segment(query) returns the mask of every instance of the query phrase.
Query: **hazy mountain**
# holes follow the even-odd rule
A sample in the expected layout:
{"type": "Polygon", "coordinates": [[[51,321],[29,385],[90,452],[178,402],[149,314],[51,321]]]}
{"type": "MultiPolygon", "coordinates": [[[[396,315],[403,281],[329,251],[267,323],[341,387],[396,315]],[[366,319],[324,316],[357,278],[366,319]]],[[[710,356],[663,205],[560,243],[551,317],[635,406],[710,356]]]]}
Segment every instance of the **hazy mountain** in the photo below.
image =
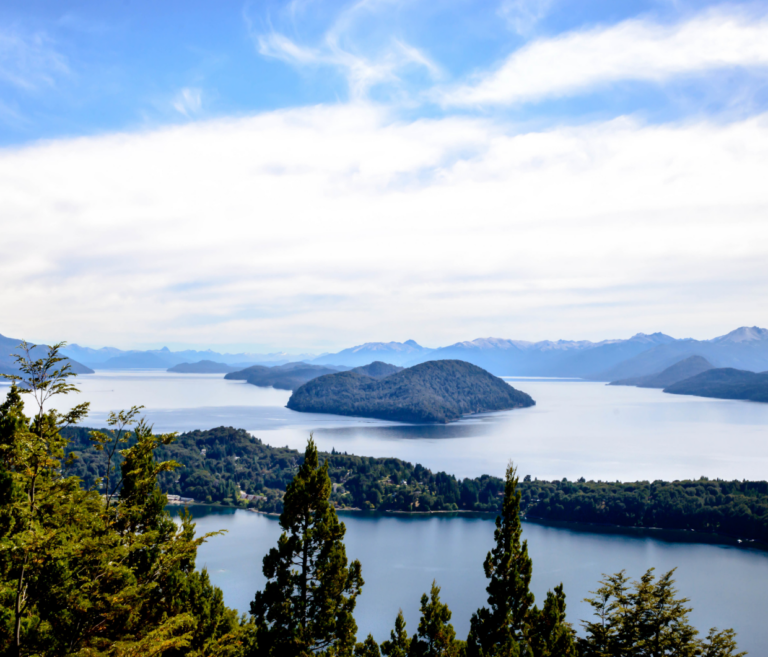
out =
{"type": "Polygon", "coordinates": [[[674,384],[664,389],[666,393],[725,399],[745,400],[761,402],[768,402],[768,372],[757,373],[731,368],[712,369],[674,384]]]}
{"type": "Polygon", "coordinates": [[[704,358],[717,368],[727,367],[753,371],[763,371],[768,369],[768,330],[755,327],[743,327],[711,340],[700,341],[691,339],[679,340],[657,346],[589,378],[608,381],[645,376],[661,371],[687,357],[697,355],[704,358]]]}
{"type": "Polygon", "coordinates": [[[280,366],[268,367],[257,365],[246,368],[242,370],[226,374],[224,378],[228,380],[243,380],[252,385],[263,387],[272,387],[285,390],[294,390],[311,380],[325,375],[338,373],[340,369],[348,369],[329,366],[324,366],[299,362],[285,364],[280,366]]]}
{"type": "Polygon", "coordinates": [[[374,361],[378,361],[401,366],[433,351],[433,350],[421,346],[411,339],[403,343],[397,342],[384,343],[380,342],[367,343],[343,350],[334,354],[327,354],[312,360],[313,364],[334,364],[355,367],[368,364],[374,361]]]}
{"type": "Polygon", "coordinates": [[[498,376],[586,377],[612,366],[651,348],[675,339],[660,333],[650,335],[638,334],[627,340],[608,340],[596,343],[585,341],[548,340],[535,343],[497,338],[485,338],[462,342],[435,350],[421,358],[420,363],[428,360],[457,359],[472,363],[498,376]]]}
{"type": "Polygon", "coordinates": [[[166,347],[156,350],[122,350],[111,347],[95,349],[74,344],[65,346],[63,353],[69,357],[80,361],[95,369],[167,369],[183,363],[192,363],[204,360],[242,367],[252,364],[280,365],[293,361],[314,359],[315,354],[304,354],[292,355],[284,352],[267,354],[249,353],[223,354],[209,350],[199,351],[193,350],[171,351],[166,347]]]}
{"type": "MultiPolygon", "coordinates": [[[[0,374],[6,374],[11,375],[18,374],[18,369],[13,354],[16,353],[18,345],[21,343],[21,339],[9,338],[0,334],[0,374]]],[[[70,364],[73,372],[77,374],[87,374],[94,373],[92,369],[71,358],[67,358],[70,364]]],[[[40,346],[31,353],[34,358],[42,358],[47,352],[47,347],[40,346]]]]}
{"type": "Polygon", "coordinates": [[[619,380],[609,384],[613,386],[634,386],[648,388],[655,388],[662,389],[711,369],[714,367],[707,360],[700,356],[691,356],[678,362],[661,372],[652,375],[619,380]]]}
{"type": "Polygon", "coordinates": [[[237,371],[242,369],[248,365],[241,366],[229,365],[208,360],[202,360],[195,363],[182,363],[169,368],[167,372],[184,373],[206,373],[211,374],[220,373],[225,374],[237,371]]]}

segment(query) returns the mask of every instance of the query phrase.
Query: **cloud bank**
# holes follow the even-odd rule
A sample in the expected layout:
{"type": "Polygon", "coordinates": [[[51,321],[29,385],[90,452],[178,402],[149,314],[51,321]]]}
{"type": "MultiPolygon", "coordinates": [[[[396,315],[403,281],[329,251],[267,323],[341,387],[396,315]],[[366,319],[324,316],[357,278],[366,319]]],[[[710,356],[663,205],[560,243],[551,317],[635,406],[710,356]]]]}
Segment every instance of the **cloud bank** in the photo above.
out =
{"type": "Polygon", "coordinates": [[[731,68],[765,68],[768,64],[768,20],[765,16],[753,17],[733,10],[710,12],[674,25],[665,25],[646,20],[628,20],[617,24],[535,40],[510,55],[497,70],[479,75],[476,81],[436,93],[438,101],[449,106],[472,106],[517,104],[570,95],[620,81],[643,81],[662,83],[675,77],[731,68]]]}
{"type": "Polygon", "coordinates": [[[124,347],[161,341],[333,349],[368,340],[414,338],[432,346],[487,335],[522,338],[567,337],[600,338],[659,328],[680,336],[710,337],[741,324],[768,324],[768,311],[755,301],[767,293],[768,191],[768,115],[725,125],[706,121],[655,126],[627,119],[523,133],[504,123],[468,117],[399,121],[378,106],[355,104],[270,112],[243,119],[203,122],[149,132],[43,143],[0,153],[0,203],[4,217],[0,254],[4,334],[35,339],[68,339],[97,346],[107,340],[124,347]]]}

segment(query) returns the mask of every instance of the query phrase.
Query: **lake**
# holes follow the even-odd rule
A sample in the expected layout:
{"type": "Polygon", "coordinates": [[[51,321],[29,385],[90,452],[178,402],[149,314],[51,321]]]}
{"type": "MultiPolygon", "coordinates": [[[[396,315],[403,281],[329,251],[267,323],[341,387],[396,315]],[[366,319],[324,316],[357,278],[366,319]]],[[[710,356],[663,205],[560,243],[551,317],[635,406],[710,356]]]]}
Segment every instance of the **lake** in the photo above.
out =
{"type": "Polygon", "coordinates": [[[224,425],[247,429],[270,445],[303,449],[311,431],[322,450],[337,450],[365,456],[393,456],[462,477],[474,477],[484,474],[503,475],[508,460],[514,460],[521,473],[544,479],[645,480],[670,480],[699,477],[764,480],[768,474],[768,404],[668,395],[659,390],[609,386],[600,383],[509,379],[512,385],[532,395],[538,404],[531,408],[477,416],[446,425],[418,426],[338,416],[299,413],[285,408],[290,392],[224,380],[221,375],[185,375],[160,372],[101,372],[76,379],[83,393],[70,398],[71,405],[85,399],[93,403],[88,425],[103,425],[108,412],[143,403],[147,418],[161,431],[204,429],[224,425]]]}
{"type": "MultiPolygon", "coordinates": [[[[297,413],[284,408],[291,393],[223,380],[221,376],[135,372],[101,372],[76,379],[82,391],[59,406],[90,400],[93,411],[85,424],[102,427],[108,412],[143,403],[147,419],[160,431],[202,429],[225,425],[247,429],[269,444],[302,449],[311,430],[320,447],[369,456],[394,456],[461,476],[503,475],[507,460],[514,459],[521,473],[545,479],[672,480],[700,476],[764,480],[768,471],[768,404],[674,396],[653,390],[560,380],[510,379],[512,385],[532,395],[538,404],[532,408],[478,416],[443,426],[415,426],[361,419],[297,413]]],[[[576,624],[591,612],[582,599],[597,587],[600,575],[624,569],[635,579],[651,566],[662,572],[677,566],[678,587],[694,606],[693,621],[704,633],[713,625],[736,628],[741,647],[754,655],[767,654],[768,627],[763,621],[768,604],[768,554],[736,547],[665,541],[652,533],[646,536],[606,534],[525,523],[525,533],[534,562],[534,591],[540,602],[548,589],[563,581],[568,599],[568,618],[576,624]]],[[[458,635],[466,635],[470,615],[484,600],[483,558],[492,544],[493,523],[489,519],[439,516],[426,518],[346,515],[348,555],[361,560],[366,584],[356,615],[362,635],[371,631],[378,640],[385,639],[401,606],[412,632],[417,625],[419,597],[436,578],[453,613],[458,635]]],[[[229,530],[201,548],[198,564],[208,566],[214,583],[222,587],[227,603],[245,612],[256,590],[262,585],[261,559],[280,534],[275,519],[243,511],[199,512],[199,531],[229,530]]]]}
{"type": "MultiPolygon", "coordinates": [[[[567,596],[567,618],[579,628],[579,620],[589,618],[592,609],[582,600],[596,589],[600,575],[625,569],[634,580],[652,566],[661,574],[675,567],[678,592],[689,598],[694,609],[690,619],[704,634],[712,626],[736,628],[740,647],[753,655],[767,655],[768,631],[764,614],[768,607],[768,555],[762,552],[725,546],[670,542],[650,537],[592,533],[524,522],[524,534],[534,566],[532,589],[540,605],[548,590],[562,582],[567,596]]],[[[418,626],[420,595],[428,591],[433,578],[442,588],[441,596],[453,612],[452,621],[460,639],[467,635],[471,614],[486,601],[483,559],[493,544],[494,521],[486,518],[389,516],[341,513],[347,532],[345,541],[348,557],[360,559],[365,583],[355,614],[361,639],[370,632],[379,641],[388,638],[399,608],[403,609],[410,635],[418,626]]],[[[276,544],[280,531],[277,519],[246,511],[193,507],[199,533],[227,529],[227,535],[213,538],[199,550],[198,567],[207,566],[214,584],[222,587],[228,604],[247,612],[255,593],[265,583],[260,564],[265,553],[276,544]]]]}

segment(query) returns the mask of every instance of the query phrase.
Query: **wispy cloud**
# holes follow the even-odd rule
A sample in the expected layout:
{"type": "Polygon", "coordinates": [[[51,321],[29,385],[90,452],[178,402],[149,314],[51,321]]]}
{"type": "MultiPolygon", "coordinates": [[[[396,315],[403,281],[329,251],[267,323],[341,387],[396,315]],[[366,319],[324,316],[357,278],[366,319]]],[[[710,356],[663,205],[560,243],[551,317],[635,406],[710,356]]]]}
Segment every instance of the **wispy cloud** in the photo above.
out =
{"type": "MultiPolygon", "coordinates": [[[[384,1],[360,0],[339,13],[332,24],[317,43],[310,45],[299,43],[273,28],[263,32],[256,29],[246,10],[244,17],[250,34],[261,56],[276,58],[299,67],[331,67],[341,71],[347,79],[351,98],[359,100],[366,97],[370,89],[383,83],[395,83],[399,81],[401,73],[408,68],[422,69],[435,79],[441,76],[440,68],[421,50],[397,38],[391,37],[385,46],[372,54],[361,53],[361,42],[349,38],[360,18],[369,18],[374,13],[392,3],[384,1]]],[[[294,2],[289,5],[290,18],[295,21],[303,6],[294,2]]]]}
{"type": "Polygon", "coordinates": [[[523,36],[529,35],[537,24],[551,12],[556,0],[503,0],[500,5],[498,12],[501,17],[505,20],[514,31],[523,36]]]}
{"type": "Polygon", "coordinates": [[[516,51],[494,72],[480,74],[474,82],[439,92],[438,97],[444,105],[473,106],[516,104],[576,94],[618,81],[640,81],[663,82],[674,77],[733,67],[746,68],[768,66],[768,20],[765,16],[751,17],[744,13],[730,13],[720,10],[696,17],[675,25],[664,25],[645,20],[629,20],[610,26],[569,33],[556,37],[536,40],[516,51]]]}
{"type": "Polygon", "coordinates": [[[55,84],[57,78],[70,72],[66,57],[59,52],[51,39],[44,32],[26,33],[18,29],[0,28],[0,80],[28,91],[41,87],[55,84]]]}
{"type": "Polygon", "coordinates": [[[202,91],[197,88],[183,88],[177,93],[172,102],[172,105],[175,110],[188,118],[200,112],[202,105],[202,91]]]}

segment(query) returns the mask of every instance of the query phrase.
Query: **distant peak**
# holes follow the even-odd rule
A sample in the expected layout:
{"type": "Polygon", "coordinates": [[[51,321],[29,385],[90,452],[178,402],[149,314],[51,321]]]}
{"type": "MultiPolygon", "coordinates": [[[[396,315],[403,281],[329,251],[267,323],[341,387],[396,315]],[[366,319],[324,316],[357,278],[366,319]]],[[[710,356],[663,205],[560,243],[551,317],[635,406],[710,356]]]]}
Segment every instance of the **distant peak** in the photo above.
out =
{"type": "Polygon", "coordinates": [[[421,348],[421,346],[415,341],[411,339],[408,340],[403,343],[403,344],[418,348],[421,348]]]}
{"type": "Polygon", "coordinates": [[[166,346],[162,348],[161,347],[160,351],[165,352],[170,352],[169,348],[166,346]]]}
{"type": "Polygon", "coordinates": [[[768,329],[764,329],[756,326],[750,327],[743,326],[727,334],[714,339],[714,341],[739,343],[748,342],[768,340],[768,329]]]}

